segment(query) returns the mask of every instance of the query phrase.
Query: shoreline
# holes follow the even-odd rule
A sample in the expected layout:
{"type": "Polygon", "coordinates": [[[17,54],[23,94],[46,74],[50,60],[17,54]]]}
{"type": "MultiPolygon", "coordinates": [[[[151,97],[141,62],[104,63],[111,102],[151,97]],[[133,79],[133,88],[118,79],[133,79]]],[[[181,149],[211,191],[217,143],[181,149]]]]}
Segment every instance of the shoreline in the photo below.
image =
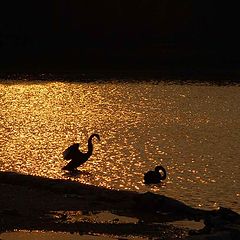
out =
{"type": "Polygon", "coordinates": [[[0,79],[7,81],[53,81],[76,82],[81,82],[85,83],[98,82],[102,83],[107,82],[151,82],[158,84],[159,82],[181,84],[198,84],[227,85],[239,85],[240,81],[240,71],[236,68],[231,68],[227,69],[221,68],[206,68],[192,67],[188,68],[184,67],[171,67],[164,67],[149,69],[141,69],[135,68],[127,69],[115,68],[90,68],[68,69],[68,68],[60,70],[48,69],[32,69],[2,70],[0,73],[0,79]]]}
{"type": "Polygon", "coordinates": [[[198,209],[190,207],[179,201],[163,195],[159,195],[147,192],[141,193],[126,191],[111,190],[99,187],[91,186],[68,180],[55,179],[26,175],[10,172],[0,172],[0,189],[1,193],[0,206],[0,233],[15,230],[33,230],[73,232],[104,234],[156,237],[161,236],[164,232],[166,239],[200,239],[201,236],[212,234],[221,234],[226,231],[229,236],[240,237],[240,215],[229,209],[221,208],[216,211],[198,209]],[[119,221],[122,217],[132,218],[136,219],[136,223],[127,222],[119,223],[106,221],[101,222],[87,221],[86,218],[90,213],[100,213],[107,212],[117,216],[119,221]],[[181,228],[170,225],[175,221],[204,221],[205,227],[198,231],[189,231],[189,229],[181,228]],[[73,216],[80,213],[83,218],[81,221],[71,221],[73,216]]]}

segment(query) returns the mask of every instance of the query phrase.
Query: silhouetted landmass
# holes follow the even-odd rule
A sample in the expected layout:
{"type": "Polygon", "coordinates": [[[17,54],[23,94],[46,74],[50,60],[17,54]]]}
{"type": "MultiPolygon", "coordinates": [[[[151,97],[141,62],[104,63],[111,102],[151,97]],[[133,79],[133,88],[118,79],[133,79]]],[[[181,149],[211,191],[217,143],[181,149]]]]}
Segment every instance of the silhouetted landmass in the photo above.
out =
{"type": "Polygon", "coordinates": [[[7,72],[60,72],[75,72],[87,69],[139,70],[145,69],[150,71],[159,70],[167,73],[172,71],[177,74],[188,74],[192,72],[201,74],[210,72],[212,75],[219,70],[239,76],[238,72],[240,51],[239,45],[238,26],[240,17],[236,3],[232,2],[179,0],[133,0],[129,1],[121,0],[96,0],[80,1],[76,0],[32,1],[14,1],[10,0],[0,4],[0,51],[1,55],[0,70],[7,72]]]}
{"type": "Polygon", "coordinates": [[[140,193],[128,191],[120,191],[82,184],[74,181],[58,179],[52,179],[9,172],[0,172],[0,189],[1,193],[0,204],[0,232],[10,231],[22,229],[27,230],[62,231],[83,234],[89,233],[102,234],[108,234],[121,236],[126,235],[156,237],[161,237],[161,239],[220,239],[222,236],[225,239],[239,239],[240,235],[240,215],[228,208],[221,208],[218,210],[204,210],[191,207],[175,199],[169,197],[148,192],[144,193],[140,193]],[[119,216],[130,217],[136,219],[136,223],[118,223],[119,219],[110,222],[108,221],[94,222],[83,218],[94,213],[104,212],[106,211],[119,216]],[[171,225],[175,220],[203,221],[205,226],[201,229],[197,231],[178,228],[171,225]],[[74,214],[79,214],[83,217],[76,219],[71,219],[74,214]]]}

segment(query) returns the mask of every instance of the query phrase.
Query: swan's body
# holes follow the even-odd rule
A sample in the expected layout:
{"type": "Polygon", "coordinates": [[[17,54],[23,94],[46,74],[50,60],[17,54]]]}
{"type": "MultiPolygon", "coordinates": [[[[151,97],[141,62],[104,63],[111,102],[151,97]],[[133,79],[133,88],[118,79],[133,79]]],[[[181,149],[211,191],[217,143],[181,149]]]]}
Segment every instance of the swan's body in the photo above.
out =
{"type": "Polygon", "coordinates": [[[77,167],[78,167],[84,163],[89,159],[93,152],[93,145],[92,140],[95,136],[100,142],[100,136],[97,134],[93,134],[89,137],[88,142],[88,150],[86,153],[82,153],[79,149],[80,144],[78,143],[74,143],[63,152],[63,156],[65,160],[71,160],[67,165],[62,168],[64,170],[73,171],[77,169],[77,167]]]}
{"type": "Polygon", "coordinates": [[[149,172],[145,173],[144,178],[145,183],[148,184],[156,183],[160,183],[161,181],[166,179],[166,170],[161,166],[157,166],[154,171],[147,171],[149,172]],[[162,174],[160,172],[161,170],[162,174]]]}

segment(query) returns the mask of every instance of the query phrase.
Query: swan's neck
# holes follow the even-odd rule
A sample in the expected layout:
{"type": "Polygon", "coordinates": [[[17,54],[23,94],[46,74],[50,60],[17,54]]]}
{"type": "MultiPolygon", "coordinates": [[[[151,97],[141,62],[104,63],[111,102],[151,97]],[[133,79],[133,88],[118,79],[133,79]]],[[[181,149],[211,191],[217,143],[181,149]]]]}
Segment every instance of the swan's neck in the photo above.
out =
{"type": "Polygon", "coordinates": [[[91,156],[93,152],[93,148],[92,139],[94,137],[91,136],[88,140],[88,149],[87,153],[90,157],[91,156]]]}
{"type": "Polygon", "coordinates": [[[166,174],[167,176],[166,171],[164,168],[161,169],[163,173],[163,175],[161,175],[161,180],[165,180],[166,178],[166,174]]]}

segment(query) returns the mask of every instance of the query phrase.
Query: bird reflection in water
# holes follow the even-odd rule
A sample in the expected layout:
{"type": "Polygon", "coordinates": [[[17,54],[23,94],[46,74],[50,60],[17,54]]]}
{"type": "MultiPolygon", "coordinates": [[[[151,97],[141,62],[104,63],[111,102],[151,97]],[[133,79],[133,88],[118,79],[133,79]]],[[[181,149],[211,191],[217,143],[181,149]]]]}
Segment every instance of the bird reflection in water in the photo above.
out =
{"type": "Polygon", "coordinates": [[[156,184],[161,182],[161,181],[166,179],[167,174],[165,168],[162,166],[156,166],[154,171],[148,171],[148,172],[144,174],[144,183],[147,184],[156,184]]]}
{"type": "Polygon", "coordinates": [[[89,137],[88,142],[88,151],[85,153],[81,152],[79,148],[80,146],[80,144],[78,143],[74,143],[63,152],[63,156],[65,160],[70,160],[70,161],[67,165],[62,168],[62,170],[66,170],[72,173],[76,173],[76,174],[80,172],[81,174],[81,171],[77,170],[78,167],[83,164],[89,159],[93,152],[93,145],[92,141],[95,136],[100,142],[100,138],[99,134],[93,134],[89,137]]]}

